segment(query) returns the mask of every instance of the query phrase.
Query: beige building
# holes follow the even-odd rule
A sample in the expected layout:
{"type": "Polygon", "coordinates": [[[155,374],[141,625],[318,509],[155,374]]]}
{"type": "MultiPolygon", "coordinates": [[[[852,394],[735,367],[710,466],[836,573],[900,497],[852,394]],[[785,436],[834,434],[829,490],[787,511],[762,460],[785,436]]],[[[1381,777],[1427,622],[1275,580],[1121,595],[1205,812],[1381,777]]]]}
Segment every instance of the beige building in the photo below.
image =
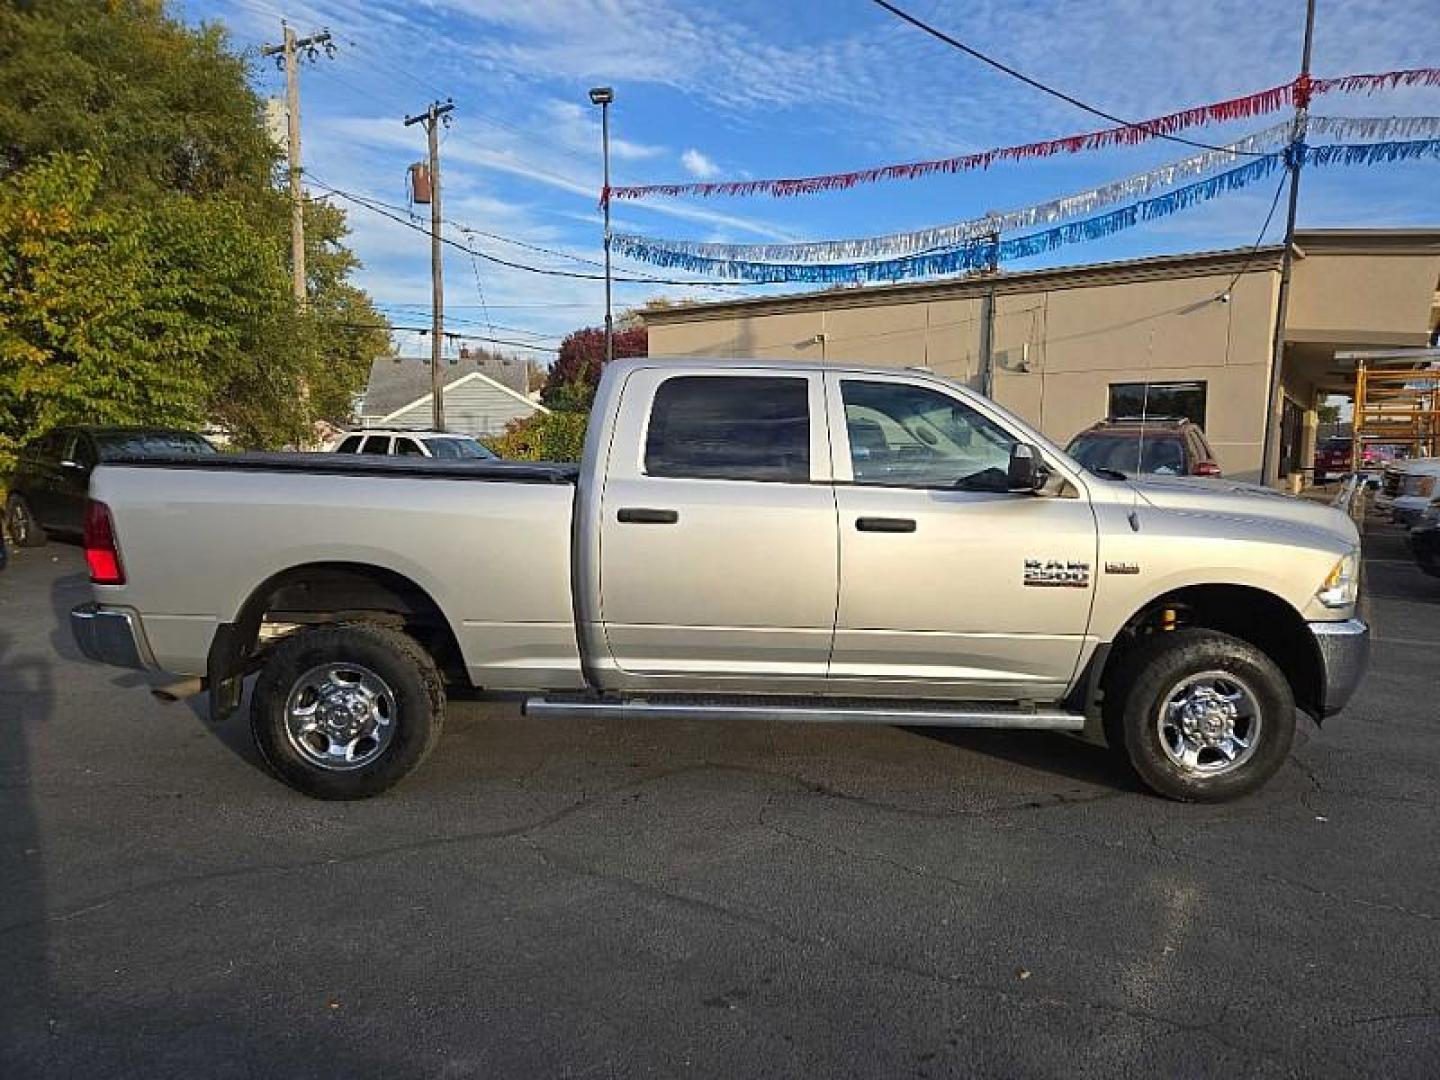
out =
{"type": "MultiPolygon", "coordinates": [[[[1061,444],[1109,414],[1180,411],[1201,422],[1228,476],[1259,479],[1282,249],[1269,247],[990,275],[924,283],[840,289],[675,307],[645,313],[651,356],[736,356],[925,367],[985,391],[1061,444]]],[[[1313,458],[1317,407],[1329,393],[1349,393],[1349,374],[1334,356],[1347,350],[1429,344],[1440,322],[1440,228],[1429,230],[1299,231],[1285,330],[1285,348],[1272,430],[1278,474],[1308,468],[1313,458]]]]}

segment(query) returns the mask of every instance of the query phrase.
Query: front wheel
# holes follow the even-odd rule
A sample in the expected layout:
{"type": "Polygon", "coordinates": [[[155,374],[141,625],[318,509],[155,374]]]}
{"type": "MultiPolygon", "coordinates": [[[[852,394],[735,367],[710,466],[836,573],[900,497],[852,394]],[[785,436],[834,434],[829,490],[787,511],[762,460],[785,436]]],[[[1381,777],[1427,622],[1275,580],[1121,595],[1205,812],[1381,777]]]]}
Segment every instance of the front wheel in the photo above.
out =
{"type": "Polygon", "coordinates": [[[1115,689],[1120,698],[1116,718],[1127,756],[1142,779],[1154,792],[1179,801],[1220,802],[1253,792],[1270,779],[1287,758],[1295,731],[1295,703],[1289,683],[1270,658],[1248,642],[1210,630],[1182,630],[1157,635],[1139,648],[1115,689]]]}
{"type": "Polygon", "coordinates": [[[256,745],[270,769],[285,783],[312,797],[331,800],[365,799],[389,789],[419,764],[431,750],[441,731],[445,698],[441,678],[432,658],[413,638],[397,630],[357,622],[300,631],[280,641],[264,664],[252,697],[251,726],[256,745]]]}

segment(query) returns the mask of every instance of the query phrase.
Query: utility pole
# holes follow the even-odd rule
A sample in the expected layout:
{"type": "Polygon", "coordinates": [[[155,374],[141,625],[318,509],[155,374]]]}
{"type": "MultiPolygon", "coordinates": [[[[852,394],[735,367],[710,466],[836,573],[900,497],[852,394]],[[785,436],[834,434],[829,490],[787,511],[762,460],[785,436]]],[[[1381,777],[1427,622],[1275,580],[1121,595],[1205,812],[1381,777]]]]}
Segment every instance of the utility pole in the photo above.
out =
{"type": "Polygon", "coordinates": [[[444,431],[443,382],[440,368],[443,358],[444,324],[443,319],[443,280],[441,195],[438,126],[455,107],[449,99],[443,104],[432,101],[425,112],[405,119],[405,127],[424,122],[427,133],[430,181],[431,231],[432,321],[431,339],[432,423],[435,430],[444,431]]]}
{"type": "Polygon", "coordinates": [[[1308,110],[1311,94],[1310,74],[1316,0],[1307,0],[1306,19],[1300,72],[1295,91],[1295,114],[1285,159],[1289,176],[1288,210],[1278,294],[1262,451],[1261,484],[1268,484],[1274,481],[1278,454],[1275,436],[1277,400],[1280,396],[1287,312],[1291,278],[1300,180],[1308,122],[1308,110]]]}
{"type": "Polygon", "coordinates": [[[283,39],[281,44],[263,46],[261,56],[280,56],[286,76],[287,92],[287,154],[292,216],[292,292],[298,308],[303,311],[307,302],[304,237],[299,79],[299,55],[302,50],[313,59],[321,47],[331,56],[334,50],[329,31],[321,31],[299,40],[292,26],[282,20],[283,39]]]}

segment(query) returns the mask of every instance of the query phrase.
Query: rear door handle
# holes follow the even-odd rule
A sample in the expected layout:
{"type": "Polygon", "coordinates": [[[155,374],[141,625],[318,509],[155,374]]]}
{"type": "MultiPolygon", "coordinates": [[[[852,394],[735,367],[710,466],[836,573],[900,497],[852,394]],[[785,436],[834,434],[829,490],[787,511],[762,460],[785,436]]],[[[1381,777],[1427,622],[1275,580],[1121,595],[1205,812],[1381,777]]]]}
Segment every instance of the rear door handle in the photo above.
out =
{"type": "Polygon", "coordinates": [[[618,521],[622,523],[649,524],[678,524],[679,517],[678,510],[632,507],[618,509],[617,516],[618,521]]]}
{"type": "Polygon", "coordinates": [[[887,533],[912,533],[917,530],[917,522],[913,519],[885,517],[860,517],[856,519],[857,531],[887,533]]]}

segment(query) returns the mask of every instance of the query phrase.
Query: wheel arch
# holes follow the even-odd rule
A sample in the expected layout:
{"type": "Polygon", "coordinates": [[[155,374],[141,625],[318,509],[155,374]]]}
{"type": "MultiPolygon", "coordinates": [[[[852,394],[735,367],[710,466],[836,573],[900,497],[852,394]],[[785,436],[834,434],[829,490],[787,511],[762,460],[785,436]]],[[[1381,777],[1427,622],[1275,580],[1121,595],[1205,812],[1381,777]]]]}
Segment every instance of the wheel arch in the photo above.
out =
{"type": "Polygon", "coordinates": [[[1214,630],[1248,642],[1267,655],[1286,677],[1298,708],[1319,722],[1324,699],[1324,667],[1318,646],[1303,617],[1288,601],[1273,593],[1251,585],[1213,583],[1179,587],[1151,599],[1134,612],[1099,659],[1101,666],[1095,673],[1094,685],[1103,690],[1107,681],[1123,671],[1126,657],[1140,642],[1180,627],[1214,630]]]}
{"type": "Polygon", "coordinates": [[[427,590],[403,573],[373,564],[339,561],[317,561],[294,565],[271,575],[254,588],[239,608],[233,621],[218,626],[206,661],[212,717],[221,719],[239,705],[241,682],[260,651],[259,634],[264,621],[317,625],[370,620],[403,629],[424,647],[447,678],[461,680],[466,672],[458,638],[443,610],[427,590]]]}

